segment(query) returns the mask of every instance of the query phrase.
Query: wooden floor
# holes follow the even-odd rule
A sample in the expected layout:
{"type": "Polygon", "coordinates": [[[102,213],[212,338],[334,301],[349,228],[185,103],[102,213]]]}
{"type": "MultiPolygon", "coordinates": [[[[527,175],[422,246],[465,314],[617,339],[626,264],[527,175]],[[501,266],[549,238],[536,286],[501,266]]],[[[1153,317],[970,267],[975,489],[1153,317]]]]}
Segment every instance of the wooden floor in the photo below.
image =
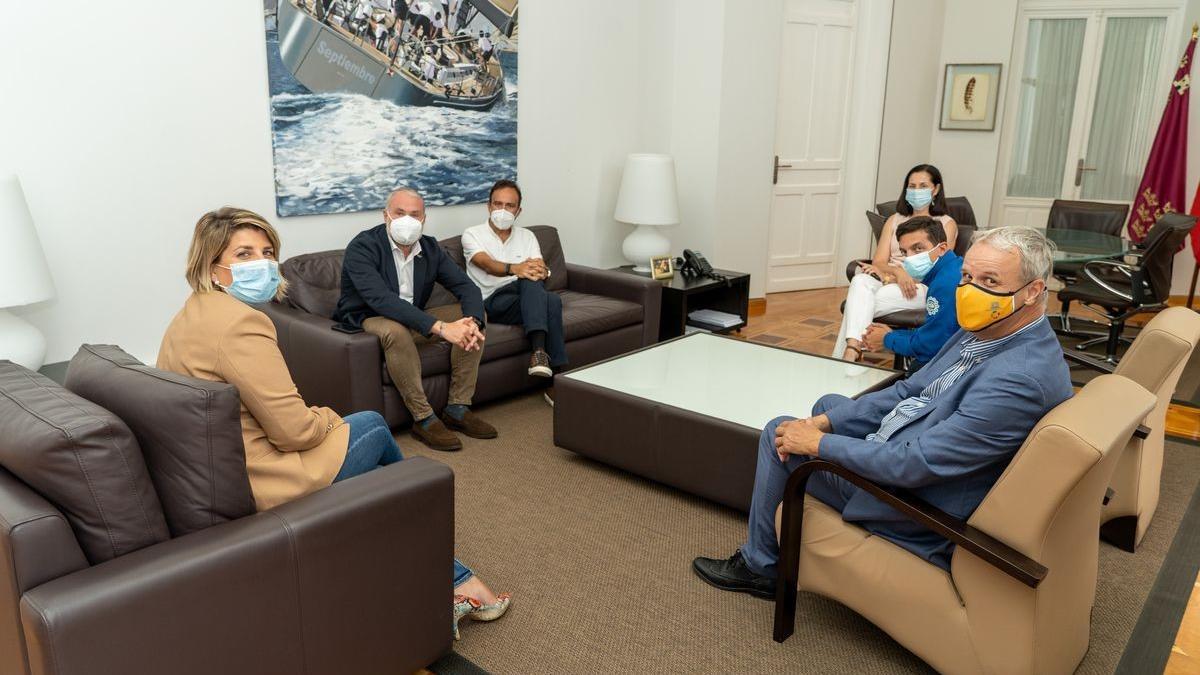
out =
{"type": "MultiPolygon", "coordinates": [[[[845,288],[837,288],[767,295],[764,312],[757,313],[753,310],[747,326],[736,336],[748,340],[827,356],[832,353],[841,320],[840,304],[845,298],[845,288]]],[[[1164,673],[1171,675],[1200,672],[1200,578],[1198,578],[1176,637],[1172,652],[1164,673]]],[[[1200,409],[1172,404],[1167,412],[1167,434],[1200,441],[1200,409]]],[[[883,365],[891,365],[891,354],[866,354],[865,359],[883,365]]],[[[1048,311],[1057,313],[1060,306],[1052,295],[1048,311]]],[[[754,304],[761,312],[762,303],[754,304]]]]}

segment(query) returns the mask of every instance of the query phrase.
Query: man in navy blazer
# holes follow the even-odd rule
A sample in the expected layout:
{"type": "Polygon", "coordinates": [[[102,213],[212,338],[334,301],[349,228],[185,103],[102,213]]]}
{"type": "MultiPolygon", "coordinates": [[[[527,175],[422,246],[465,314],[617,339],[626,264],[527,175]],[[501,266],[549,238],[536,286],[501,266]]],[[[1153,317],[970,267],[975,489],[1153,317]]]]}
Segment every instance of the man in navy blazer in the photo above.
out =
{"type": "Polygon", "coordinates": [[[455,429],[473,438],[495,438],[498,432],[470,410],[481,358],[485,324],[483,301],[479,289],[431,236],[422,234],[426,215],[422,196],[410,188],[399,188],[390,195],[383,213],[384,223],[360,233],[349,244],[344,255],[339,302],[333,319],[345,325],[360,328],[380,338],[389,375],[414,420],[413,435],[435,450],[461,450],[461,441],[450,429],[455,429]],[[443,339],[451,345],[451,372],[448,401],[441,420],[431,408],[423,388],[418,346],[443,339]],[[437,281],[458,299],[460,304],[425,309],[437,281]]]}
{"type": "MultiPolygon", "coordinates": [[[[965,256],[955,312],[962,327],[925,367],[906,380],[854,400],[830,394],[818,400],[809,419],[779,417],[768,424],[761,435],[747,542],[729,559],[696,558],[692,568],[703,579],[718,588],[774,598],[778,547],[774,518],[790,472],[811,457],[820,457],[845,466],[882,486],[904,488],[955,517],[968,518],[998,479],[1035,424],[1051,409],[1071,396],[1073,390],[1059,343],[1044,315],[1046,284],[1053,262],[1053,247],[1039,230],[1009,226],[984,232],[965,256]]],[[[807,492],[840,512],[843,518],[948,570],[953,545],[843,479],[823,472],[810,478],[807,492]]]]}

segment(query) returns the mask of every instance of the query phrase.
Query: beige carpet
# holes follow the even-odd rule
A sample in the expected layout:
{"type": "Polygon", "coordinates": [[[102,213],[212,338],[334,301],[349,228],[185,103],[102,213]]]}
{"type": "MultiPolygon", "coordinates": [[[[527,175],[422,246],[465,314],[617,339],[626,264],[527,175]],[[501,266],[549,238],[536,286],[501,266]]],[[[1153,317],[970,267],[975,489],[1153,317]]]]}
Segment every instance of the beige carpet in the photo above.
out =
{"type": "MultiPolygon", "coordinates": [[[[796,634],[783,645],[771,641],[772,602],[715,590],[695,578],[689,564],[695,555],[729,556],[745,537],[744,515],[574,455],[552,445],[552,412],[539,395],[529,395],[478,410],[501,431],[499,440],[466,440],[463,452],[439,454],[421,446],[406,432],[397,437],[405,453],[430,456],[451,466],[456,473],[457,555],[495,589],[514,593],[514,605],[507,616],[493,624],[467,623],[455,650],[492,673],[765,672],[876,673],[927,672],[929,668],[868,622],[838,604],[810,594],[800,595],[796,634]]],[[[1160,509],[1136,556],[1101,543],[1100,579],[1090,649],[1080,673],[1111,673],[1119,659],[1200,474],[1200,447],[1169,443],[1160,509]]]]}

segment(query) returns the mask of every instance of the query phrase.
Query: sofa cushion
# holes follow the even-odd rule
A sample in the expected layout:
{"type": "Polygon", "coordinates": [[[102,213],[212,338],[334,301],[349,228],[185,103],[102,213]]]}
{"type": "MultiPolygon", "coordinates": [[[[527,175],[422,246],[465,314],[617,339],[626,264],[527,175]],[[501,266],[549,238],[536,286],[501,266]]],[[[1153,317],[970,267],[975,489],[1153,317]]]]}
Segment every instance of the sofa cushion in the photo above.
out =
{"type": "Polygon", "coordinates": [[[544,284],[547,290],[558,291],[566,289],[568,285],[568,273],[564,254],[556,228],[544,225],[529,226],[530,231],[534,233],[542,253],[543,259],[551,272],[551,276],[545,280],[544,284]]]}
{"type": "Polygon", "coordinates": [[[135,436],[115,414],[65,389],[45,377],[8,361],[0,361],[0,465],[51,502],[66,516],[87,559],[94,565],[170,538],[160,505],[135,436]]]}
{"type": "Polygon", "coordinates": [[[602,333],[643,321],[643,307],[639,304],[609,297],[562,290],[564,335],[567,342],[602,333]]]}
{"type": "Polygon", "coordinates": [[[484,351],[482,357],[482,362],[487,362],[517,354],[530,354],[531,346],[521,326],[495,323],[488,323],[484,351]]]}
{"type": "Polygon", "coordinates": [[[281,272],[289,284],[287,298],[291,305],[312,314],[328,318],[333,316],[340,296],[340,284],[344,249],[292,256],[280,265],[281,272]]]}
{"type": "Polygon", "coordinates": [[[179,536],[256,513],[247,473],[240,418],[240,400],[237,388],[228,384],[192,378],[146,366],[114,345],[84,345],[70,362],[65,387],[118,415],[135,435],[160,500],[171,536],[179,536]]]}

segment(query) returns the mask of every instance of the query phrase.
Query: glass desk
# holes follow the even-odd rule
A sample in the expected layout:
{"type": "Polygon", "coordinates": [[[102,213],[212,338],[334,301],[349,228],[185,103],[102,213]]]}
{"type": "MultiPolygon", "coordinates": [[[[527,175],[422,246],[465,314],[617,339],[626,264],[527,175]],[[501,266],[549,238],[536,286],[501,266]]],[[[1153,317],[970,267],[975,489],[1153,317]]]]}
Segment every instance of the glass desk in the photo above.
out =
{"type": "Polygon", "coordinates": [[[1117,236],[1081,230],[1056,228],[1043,230],[1048,239],[1054,242],[1057,247],[1054,257],[1055,263],[1068,262],[1081,263],[1093,260],[1118,257],[1132,250],[1132,243],[1117,236]]]}
{"type": "Polygon", "coordinates": [[[888,385],[899,377],[899,372],[703,333],[695,333],[558,376],[555,381],[554,435],[557,446],[743,510],[748,510],[761,428],[780,414],[806,418],[819,397],[832,393],[853,396],[888,385]]]}

